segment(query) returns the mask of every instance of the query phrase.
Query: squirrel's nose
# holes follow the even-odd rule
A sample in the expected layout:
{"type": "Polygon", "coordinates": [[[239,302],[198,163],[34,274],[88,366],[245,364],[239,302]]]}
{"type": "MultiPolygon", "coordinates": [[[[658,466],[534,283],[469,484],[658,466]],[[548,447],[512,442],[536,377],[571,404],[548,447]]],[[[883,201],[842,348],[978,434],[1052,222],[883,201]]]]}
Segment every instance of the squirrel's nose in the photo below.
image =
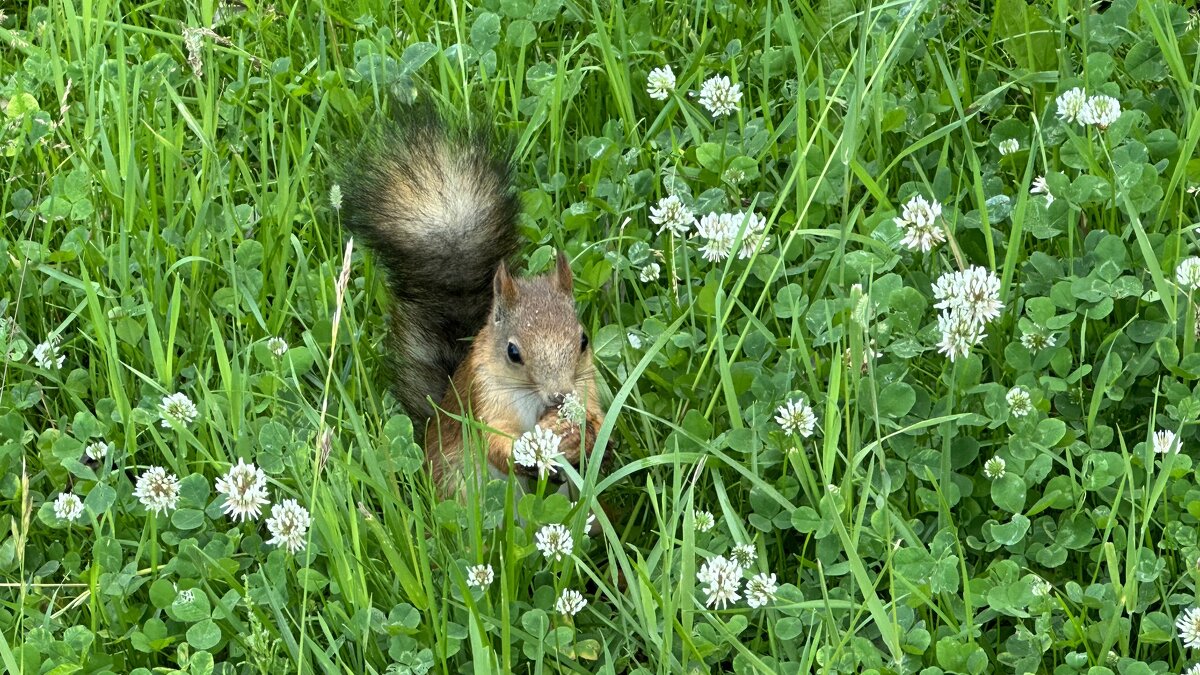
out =
{"type": "Polygon", "coordinates": [[[551,405],[558,406],[562,405],[566,398],[567,393],[563,392],[559,392],[557,393],[553,393],[548,396],[548,401],[551,405]]]}

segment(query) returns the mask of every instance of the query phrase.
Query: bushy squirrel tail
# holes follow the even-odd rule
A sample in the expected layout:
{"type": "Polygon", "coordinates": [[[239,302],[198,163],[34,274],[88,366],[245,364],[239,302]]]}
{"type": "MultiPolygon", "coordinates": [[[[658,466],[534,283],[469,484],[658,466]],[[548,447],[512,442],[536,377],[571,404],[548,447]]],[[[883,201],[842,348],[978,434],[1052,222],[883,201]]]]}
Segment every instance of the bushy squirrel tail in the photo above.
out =
{"type": "Polygon", "coordinates": [[[430,104],[412,105],[395,104],[387,121],[375,125],[342,162],[343,221],[350,231],[366,243],[386,272],[393,299],[387,356],[392,374],[392,389],[413,421],[418,439],[433,411],[429,399],[440,404],[452,376],[470,348],[469,340],[483,327],[491,307],[493,275],[499,264],[514,255],[520,246],[516,224],[518,201],[512,186],[511,156],[485,124],[471,131],[462,123],[450,122],[430,104]]]}

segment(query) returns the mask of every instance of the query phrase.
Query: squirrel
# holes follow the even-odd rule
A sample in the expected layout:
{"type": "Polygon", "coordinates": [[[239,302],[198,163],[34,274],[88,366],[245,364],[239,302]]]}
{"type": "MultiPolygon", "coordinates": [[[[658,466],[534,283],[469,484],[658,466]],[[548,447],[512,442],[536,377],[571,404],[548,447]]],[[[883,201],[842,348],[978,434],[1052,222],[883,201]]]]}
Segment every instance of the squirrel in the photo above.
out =
{"type": "Polygon", "coordinates": [[[464,420],[472,417],[482,425],[488,473],[494,478],[514,472],[521,478],[537,477],[537,469],[512,462],[514,440],[539,425],[560,435],[559,452],[577,468],[586,448],[592,448],[603,420],[588,337],[578,318],[569,261],[561,250],[551,273],[525,278],[512,275],[508,262],[520,248],[511,153],[494,135],[454,122],[427,105],[403,105],[390,122],[369,132],[346,160],[341,179],[343,221],[351,233],[363,239],[385,271],[392,298],[386,347],[392,390],[413,422],[415,436],[423,431],[426,465],[441,496],[464,498],[471,445],[464,435],[464,420]],[[585,424],[570,423],[558,409],[572,393],[584,404],[585,424]]]}

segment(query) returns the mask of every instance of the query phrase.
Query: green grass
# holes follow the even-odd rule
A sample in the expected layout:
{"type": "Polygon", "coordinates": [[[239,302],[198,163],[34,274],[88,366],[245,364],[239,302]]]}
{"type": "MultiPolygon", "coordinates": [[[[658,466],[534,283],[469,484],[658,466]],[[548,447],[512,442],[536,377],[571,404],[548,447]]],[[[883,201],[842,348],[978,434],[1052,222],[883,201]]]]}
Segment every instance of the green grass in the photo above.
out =
{"type": "Polygon", "coordinates": [[[1117,1],[1097,13],[1077,3],[717,3],[495,0],[474,6],[410,2],[250,3],[240,12],[211,1],[143,4],[71,1],[9,8],[0,30],[0,315],[14,320],[0,357],[0,661],[9,672],[502,672],[1183,673],[1195,660],[1172,623],[1197,601],[1200,498],[1194,461],[1200,404],[1195,295],[1176,281],[1177,264],[1195,253],[1198,44],[1193,9],[1165,1],[1117,1]],[[556,247],[571,255],[581,319],[592,337],[616,457],[583,466],[583,502],[601,498],[618,513],[594,539],[579,536],[587,514],[558,496],[514,496],[499,480],[461,505],[434,501],[410,424],[389,394],[381,360],[388,302],[381,269],[355,241],[343,300],[337,294],[347,236],[329,199],[338,159],[393,97],[415,93],[495,125],[515,140],[526,268],[548,270],[556,247]],[[271,543],[264,523],[231,523],[213,484],[240,456],[267,472],[272,502],[295,498],[313,517],[305,548],[294,555],[271,543]],[[941,355],[933,283],[972,264],[995,272],[1004,309],[967,357],[941,355]],[[704,260],[701,238],[659,234],[648,209],[676,192],[699,214],[751,210],[767,219],[768,244],[748,259],[704,260]],[[746,574],[775,573],[780,588],[767,607],[708,608],[699,570],[740,543],[758,552],[746,574]],[[904,249],[894,217],[914,193],[941,203],[949,240],[926,254],[904,249]],[[1057,120],[1055,97],[1075,86],[1119,99],[1124,114],[1106,130],[1057,120]],[[159,465],[181,478],[179,508],[155,518],[132,495],[138,474],[159,465]],[[713,75],[728,75],[743,91],[737,112],[715,120],[692,95],[713,75]],[[539,527],[562,521],[577,532],[573,557],[549,563],[533,545],[539,527]],[[810,437],[786,433],[775,420],[779,406],[798,397],[811,403],[818,431],[810,437]],[[194,424],[161,426],[158,403],[172,392],[185,392],[200,410],[194,424]],[[669,63],[677,76],[676,93],[660,102],[644,91],[648,71],[669,63]],[[56,518],[52,503],[65,490],[84,498],[85,514],[72,524],[56,518]],[[51,335],[61,336],[62,369],[41,368],[31,351],[51,335]],[[563,589],[581,590],[589,604],[572,619],[554,610],[563,589]],[[467,587],[467,566],[489,563],[496,574],[487,591],[467,587]],[[1018,385],[1031,393],[1033,411],[1015,416],[1005,394],[1018,385]],[[1151,443],[1156,430],[1176,432],[1179,452],[1156,456],[1151,443]],[[85,462],[84,446],[102,438],[113,446],[102,462],[85,462]],[[1021,341],[1030,334],[1054,335],[1054,346],[1030,350],[1021,341]],[[199,39],[194,73],[185,32],[211,26],[199,39]],[[1044,175],[1054,204],[1029,190],[1044,175]],[[663,272],[646,283],[638,275],[653,259],[663,272]],[[266,346],[275,336],[291,345],[279,359],[266,346]],[[697,528],[697,510],[715,515],[713,530],[697,528]]]}

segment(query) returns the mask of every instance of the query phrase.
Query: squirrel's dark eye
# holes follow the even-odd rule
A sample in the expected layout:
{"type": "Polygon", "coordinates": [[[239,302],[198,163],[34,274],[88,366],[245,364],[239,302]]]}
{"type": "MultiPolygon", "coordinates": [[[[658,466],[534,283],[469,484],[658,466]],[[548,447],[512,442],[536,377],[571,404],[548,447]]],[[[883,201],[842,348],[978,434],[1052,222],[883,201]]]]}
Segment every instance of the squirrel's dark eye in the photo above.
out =
{"type": "Polygon", "coordinates": [[[586,334],[582,334],[580,342],[580,349],[581,353],[587,350],[589,343],[588,338],[586,334]]]}
{"type": "Polygon", "coordinates": [[[518,347],[513,342],[509,342],[507,348],[507,354],[508,358],[512,363],[517,364],[523,363],[522,356],[518,347]]]}

